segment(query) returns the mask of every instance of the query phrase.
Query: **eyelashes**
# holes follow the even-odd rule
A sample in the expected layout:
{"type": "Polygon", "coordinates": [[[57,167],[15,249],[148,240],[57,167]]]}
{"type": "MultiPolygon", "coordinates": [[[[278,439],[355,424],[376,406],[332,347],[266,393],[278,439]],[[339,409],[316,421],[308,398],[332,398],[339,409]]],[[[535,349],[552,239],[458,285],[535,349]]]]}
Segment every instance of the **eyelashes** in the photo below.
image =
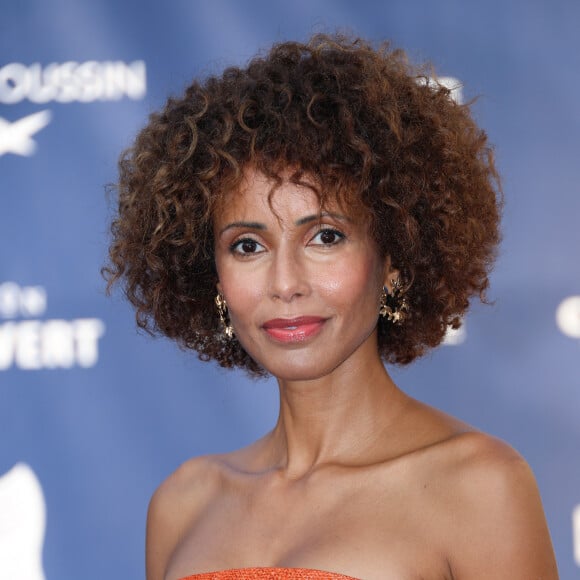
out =
{"type": "Polygon", "coordinates": [[[344,240],[345,236],[342,232],[334,228],[321,228],[317,233],[312,239],[310,243],[314,245],[332,246],[337,244],[344,240]]]}
{"type": "Polygon", "coordinates": [[[250,255],[258,253],[264,250],[264,246],[252,238],[242,238],[235,241],[231,244],[229,248],[231,253],[245,256],[246,255],[250,255]]]}
{"type": "MultiPolygon", "coordinates": [[[[317,247],[328,248],[338,245],[346,239],[345,234],[336,228],[326,227],[321,227],[309,241],[308,245],[317,247]]],[[[240,256],[250,256],[259,254],[266,250],[265,246],[252,237],[242,237],[235,240],[229,247],[230,253],[240,256]]]]}

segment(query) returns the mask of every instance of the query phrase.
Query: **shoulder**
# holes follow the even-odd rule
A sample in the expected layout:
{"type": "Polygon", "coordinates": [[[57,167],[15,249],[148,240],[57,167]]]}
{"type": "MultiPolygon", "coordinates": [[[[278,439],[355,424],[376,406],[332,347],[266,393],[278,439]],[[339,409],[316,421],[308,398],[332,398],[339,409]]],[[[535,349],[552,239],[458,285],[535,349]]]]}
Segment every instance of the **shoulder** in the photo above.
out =
{"type": "Polygon", "coordinates": [[[189,509],[198,504],[217,483],[219,478],[219,470],[215,458],[210,455],[189,460],[182,465],[161,483],[152,496],[149,506],[149,515],[158,516],[163,515],[167,517],[174,513],[180,514],[186,505],[189,509]]]}
{"type": "Polygon", "coordinates": [[[156,490],[152,497],[151,503],[178,501],[184,499],[189,499],[187,496],[209,490],[214,485],[219,481],[222,468],[222,463],[219,456],[210,455],[193,458],[185,462],[176,469],[170,476],[166,478],[156,490]]]}
{"type": "Polygon", "coordinates": [[[468,431],[451,438],[446,442],[448,448],[445,458],[447,477],[454,490],[456,500],[479,505],[491,500],[495,506],[503,500],[511,504],[515,501],[515,507],[522,502],[534,500],[539,496],[534,476],[528,464],[520,454],[502,440],[477,431],[468,431]]]}
{"type": "Polygon", "coordinates": [[[478,513],[482,516],[497,517],[501,515],[507,522],[511,516],[524,515],[522,511],[529,514],[529,508],[536,508],[540,506],[539,495],[534,476],[529,466],[522,456],[506,443],[496,438],[480,432],[473,431],[458,435],[447,442],[447,452],[445,456],[445,481],[453,493],[453,511],[468,518],[478,513]]]}
{"type": "Polygon", "coordinates": [[[443,491],[441,495],[445,509],[445,532],[450,540],[450,560],[457,577],[482,578],[530,578],[555,579],[557,574],[550,538],[535,478],[529,466],[521,455],[503,441],[473,430],[446,441],[447,450],[444,459],[443,491]]]}
{"type": "Polygon", "coordinates": [[[192,459],[184,463],[157,488],[150,501],[147,515],[146,554],[147,580],[162,580],[168,561],[184,533],[194,522],[199,513],[206,507],[219,492],[222,479],[222,468],[220,459],[215,456],[205,456],[192,459]]]}
{"type": "Polygon", "coordinates": [[[489,483],[496,482],[496,478],[509,480],[513,477],[525,475],[531,476],[531,472],[526,462],[518,452],[502,440],[474,429],[471,429],[458,433],[443,443],[447,448],[446,458],[451,477],[459,474],[475,478],[481,476],[489,483]]]}

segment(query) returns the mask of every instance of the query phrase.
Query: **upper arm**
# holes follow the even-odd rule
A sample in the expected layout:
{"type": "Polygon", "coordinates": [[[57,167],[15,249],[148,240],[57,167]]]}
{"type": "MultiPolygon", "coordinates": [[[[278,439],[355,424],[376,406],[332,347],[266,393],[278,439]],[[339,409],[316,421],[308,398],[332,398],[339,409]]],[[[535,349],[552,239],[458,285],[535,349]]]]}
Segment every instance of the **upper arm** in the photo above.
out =
{"type": "Polygon", "coordinates": [[[550,537],[535,479],[527,463],[508,445],[481,435],[483,439],[476,442],[472,456],[460,470],[456,496],[451,504],[453,526],[450,532],[454,539],[451,557],[451,565],[457,580],[502,579],[557,580],[558,574],[550,537]]]}
{"type": "Polygon", "coordinates": [[[150,501],[147,515],[146,538],[146,580],[163,580],[168,561],[178,540],[176,524],[173,517],[175,510],[174,505],[177,501],[170,482],[166,480],[156,491],[150,501]]]}
{"type": "Polygon", "coordinates": [[[152,497],[148,508],[146,534],[146,580],[164,580],[172,556],[184,535],[194,524],[196,516],[203,505],[208,491],[211,491],[211,484],[205,459],[197,458],[186,463],[161,484],[152,497]]]}

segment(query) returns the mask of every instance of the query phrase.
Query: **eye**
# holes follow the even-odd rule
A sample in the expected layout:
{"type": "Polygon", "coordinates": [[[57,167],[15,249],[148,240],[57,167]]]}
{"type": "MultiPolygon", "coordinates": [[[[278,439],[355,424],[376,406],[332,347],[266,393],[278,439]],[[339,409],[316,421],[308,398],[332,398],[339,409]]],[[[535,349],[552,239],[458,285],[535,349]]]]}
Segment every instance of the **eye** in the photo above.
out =
{"type": "Polygon", "coordinates": [[[313,237],[311,242],[315,245],[319,245],[328,246],[334,245],[342,241],[346,237],[343,233],[333,228],[323,228],[313,237]]]}
{"type": "Polygon", "coordinates": [[[263,250],[263,246],[255,240],[251,238],[243,238],[235,241],[230,247],[230,251],[235,254],[244,255],[248,255],[255,254],[263,250]]]}

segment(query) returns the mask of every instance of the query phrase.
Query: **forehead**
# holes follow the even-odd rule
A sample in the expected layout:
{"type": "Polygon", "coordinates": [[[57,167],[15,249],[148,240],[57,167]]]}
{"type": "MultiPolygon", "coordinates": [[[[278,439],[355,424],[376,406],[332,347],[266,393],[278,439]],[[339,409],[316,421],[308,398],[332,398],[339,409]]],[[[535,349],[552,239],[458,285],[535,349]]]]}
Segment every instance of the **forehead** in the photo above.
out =
{"type": "Polygon", "coordinates": [[[280,173],[277,178],[268,176],[256,168],[247,168],[239,185],[224,195],[214,214],[214,226],[218,228],[227,221],[238,220],[252,217],[274,218],[282,221],[295,220],[308,215],[315,215],[325,212],[340,213],[352,219],[356,211],[349,204],[341,203],[336,193],[322,191],[322,188],[312,176],[289,170],[280,173]]]}

